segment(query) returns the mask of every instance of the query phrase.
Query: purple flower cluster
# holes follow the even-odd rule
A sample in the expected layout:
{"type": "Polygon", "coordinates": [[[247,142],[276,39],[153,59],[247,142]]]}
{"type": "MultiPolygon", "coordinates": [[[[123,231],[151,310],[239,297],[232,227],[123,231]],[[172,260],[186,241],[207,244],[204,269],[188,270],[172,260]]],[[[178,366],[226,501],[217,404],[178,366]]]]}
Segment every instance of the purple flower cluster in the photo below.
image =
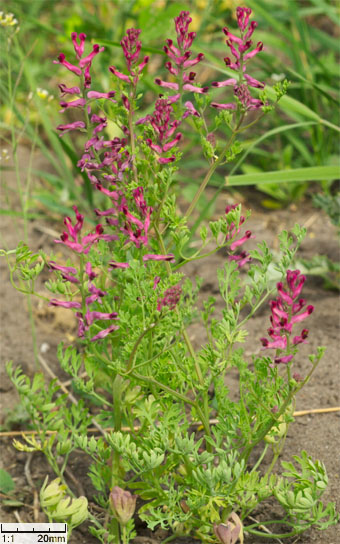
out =
{"type": "Polygon", "coordinates": [[[180,299],[180,298],[182,291],[181,286],[177,285],[167,289],[164,293],[163,297],[157,300],[157,309],[160,313],[161,312],[163,308],[167,306],[170,310],[174,310],[180,299]]]}
{"type": "MultiPolygon", "coordinates": [[[[245,111],[258,109],[264,105],[261,100],[252,98],[248,87],[263,88],[265,84],[255,79],[246,72],[247,62],[263,49],[263,43],[259,41],[253,50],[249,51],[252,46],[252,40],[250,39],[257,26],[257,22],[253,21],[249,24],[249,19],[251,12],[251,8],[238,7],[236,11],[237,15],[237,21],[241,36],[239,37],[231,33],[227,27],[223,28],[223,32],[227,37],[226,43],[228,46],[234,59],[232,61],[229,56],[224,59],[227,67],[238,73],[238,79],[232,78],[219,82],[213,82],[211,86],[220,87],[233,86],[234,91],[234,95],[240,102],[245,111]]],[[[218,103],[214,102],[210,105],[218,109],[231,110],[237,110],[237,104],[233,103],[218,103]]]]}
{"type": "Polygon", "coordinates": [[[64,231],[59,240],[55,240],[55,243],[60,243],[65,245],[74,251],[78,253],[88,254],[93,244],[99,240],[103,240],[110,241],[119,239],[117,235],[113,235],[103,234],[103,228],[101,224],[96,225],[95,232],[86,235],[80,239],[79,234],[83,228],[84,216],[80,214],[76,206],[73,206],[76,216],[76,223],[73,225],[70,217],[66,217],[63,221],[68,231],[64,231]]]}
{"type": "Polygon", "coordinates": [[[196,36],[196,32],[189,32],[189,24],[193,21],[188,11],[182,11],[179,16],[174,19],[177,36],[177,48],[171,39],[167,39],[167,44],[163,49],[170,60],[165,65],[171,75],[179,79],[179,82],[167,82],[157,77],[155,81],[159,86],[179,92],[176,99],[180,97],[181,90],[189,92],[204,93],[208,91],[209,87],[198,87],[193,84],[196,74],[195,72],[186,73],[186,70],[196,65],[203,60],[204,56],[201,52],[195,58],[190,59],[192,54],[190,48],[196,36]]]}
{"type": "MultiPolygon", "coordinates": [[[[229,247],[232,252],[234,251],[242,245],[248,240],[253,237],[251,231],[247,230],[243,236],[237,240],[233,239],[241,232],[241,227],[245,220],[244,216],[240,216],[239,226],[236,226],[232,220],[228,225],[228,231],[226,237],[226,241],[233,240],[229,247]]],[[[237,262],[237,267],[239,268],[243,267],[246,263],[252,261],[249,253],[244,250],[241,253],[228,256],[228,260],[237,262]]],[[[237,204],[233,205],[228,205],[225,210],[227,216],[233,209],[237,208],[237,204]]]]}
{"type": "Polygon", "coordinates": [[[153,129],[158,143],[154,142],[151,138],[146,138],[146,143],[151,149],[157,153],[158,157],[157,161],[161,164],[166,164],[175,161],[175,156],[166,157],[162,156],[175,146],[180,140],[182,136],[182,132],[175,133],[176,129],[182,122],[178,120],[171,120],[173,112],[173,108],[171,104],[172,100],[159,98],[161,99],[156,100],[154,113],[143,118],[138,121],[137,124],[142,124],[149,123],[153,129]]]}
{"type": "MultiPolygon", "coordinates": [[[[73,108],[81,108],[88,107],[89,114],[91,110],[87,104],[88,100],[102,98],[108,99],[112,101],[116,91],[105,93],[91,90],[87,92],[87,100],[84,91],[91,88],[91,79],[90,70],[94,57],[98,54],[104,51],[104,47],[100,47],[98,44],[94,44],[92,52],[84,57],[86,35],[83,33],[78,34],[74,31],[71,36],[78,64],[77,66],[66,61],[65,55],[62,53],[58,56],[58,60],[52,61],[56,64],[60,64],[80,78],[80,82],[79,86],[68,87],[64,84],[59,84],[59,88],[61,92],[61,96],[70,95],[81,95],[84,88],[83,96],[74,100],[68,102],[64,100],[60,100],[61,112],[73,108]]],[[[75,121],[71,123],[59,125],[57,128],[61,133],[61,135],[72,130],[78,130],[85,129],[86,125],[84,121],[75,121]]]]}
{"type": "Polygon", "coordinates": [[[286,355],[277,355],[274,359],[274,364],[288,364],[293,358],[293,354],[290,352],[292,347],[302,343],[306,343],[309,330],[303,329],[300,335],[294,336],[291,340],[292,329],[295,324],[303,321],[313,312],[314,307],[311,305],[306,306],[306,301],[299,297],[306,278],[299,270],[292,271],[288,269],[286,277],[286,288],[281,281],[277,284],[278,296],[276,299],[270,302],[271,310],[271,327],[267,330],[271,340],[264,338],[260,339],[265,349],[274,349],[282,351],[286,350],[286,355]]]}
{"type": "Polygon", "coordinates": [[[126,36],[124,36],[120,43],[122,47],[128,70],[129,72],[129,76],[118,71],[114,65],[110,66],[109,70],[117,77],[121,80],[128,83],[132,81],[136,84],[139,76],[149,60],[148,56],[144,57],[142,62],[138,64],[138,61],[142,44],[139,37],[141,30],[132,28],[127,30],[126,36]]]}
{"type": "MultiPolygon", "coordinates": [[[[98,288],[91,282],[97,275],[92,269],[91,263],[87,262],[85,266],[85,272],[88,277],[88,295],[85,300],[85,306],[86,310],[84,315],[82,311],[77,311],[75,315],[76,315],[78,322],[78,337],[85,338],[85,333],[96,320],[114,320],[118,319],[118,314],[115,312],[103,312],[90,310],[90,306],[96,302],[102,305],[102,298],[108,293],[98,288]]],[[[76,268],[61,266],[52,261],[48,264],[52,270],[58,270],[64,279],[76,283],[80,283],[79,279],[72,276],[69,273],[76,274],[77,272],[76,268]]],[[[82,304],[77,301],[63,301],[56,299],[51,299],[49,305],[53,306],[62,307],[69,309],[73,309],[82,310],[82,304]]],[[[112,323],[108,328],[102,330],[89,340],[93,341],[103,338],[120,327],[112,323]]]]}
{"type": "MultiPolygon", "coordinates": [[[[142,44],[139,37],[141,30],[132,28],[127,30],[126,34],[123,38],[120,43],[122,47],[129,75],[124,74],[118,71],[114,65],[110,66],[109,69],[118,79],[132,85],[134,89],[136,88],[139,78],[142,72],[149,60],[149,56],[144,56],[143,60],[139,63],[139,58],[142,44]]],[[[123,94],[122,97],[123,104],[128,111],[130,108],[130,102],[127,96],[123,94]]]]}

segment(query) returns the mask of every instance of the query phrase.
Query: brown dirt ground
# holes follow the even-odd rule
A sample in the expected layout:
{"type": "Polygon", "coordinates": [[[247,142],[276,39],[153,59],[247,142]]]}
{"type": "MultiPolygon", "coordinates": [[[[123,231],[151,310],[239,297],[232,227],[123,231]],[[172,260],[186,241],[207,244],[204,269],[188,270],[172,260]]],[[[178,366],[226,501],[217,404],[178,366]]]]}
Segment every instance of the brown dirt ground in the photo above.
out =
{"type": "MultiPolygon", "coordinates": [[[[308,326],[310,333],[309,345],[302,348],[295,368],[303,375],[308,365],[307,354],[315,352],[318,345],[327,346],[326,354],[310,382],[297,398],[296,410],[334,407],[339,405],[339,298],[337,293],[325,290],[320,279],[309,277],[304,290],[304,297],[316,307],[314,313],[310,316],[308,326]]],[[[1,346],[0,387],[1,424],[5,421],[8,415],[18,404],[18,397],[6,373],[4,366],[6,361],[12,360],[15,366],[20,365],[27,374],[32,375],[36,369],[34,361],[32,337],[25,298],[13,289],[9,281],[7,267],[4,259],[0,259],[2,291],[1,298],[1,346]]],[[[309,226],[308,234],[298,254],[304,258],[311,258],[317,253],[336,259],[339,253],[335,230],[323,212],[314,209],[307,199],[285,210],[273,211],[263,210],[257,203],[258,198],[255,193],[248,191],[243,198],[245,206],[252,209],[249,227],[259,240],[265,239],[271,248],[277,248],[277,234],[284,228],[290,228],[296,223],[309,226]]],[[[314,414],[296,418],[295,422],[290,426],[282,459],[289,460],[304,448],[311,455],[325,463],[329,477],[329,486],[324,500],[337,501],[339,508],[339,469],[338,456],[340,449],[339,430],[340,412],[324,414],[314,414]]],[[[27,454],[15,451],[10,438],[0,437],[2,466],[12,474],[16,484],[17,496],[24,500],[26,506],[12,508],[1,505],[0,518],[1,522],[21,522],[44,521],[43,514],[37,511],[39,517],[34,519],[34,488],[38,489],[47,474],[52,475],[47,463],[39,454],[35,454],[27,466],[27,454]],[[26,476],[31,476],[33,490],[26,476]]],[[[37,346],[50,368],[63,380],[68,378],[58,368],[56,349],[60,340],[70,340],[73,324],[69,319],[70,312],[51,312],[43,306],[34,304],[34,313],[37,330],[37,346]]],[[[190,266],[187,271],[192,276],[198,274],[204,278],[203,296],[217,295],[216,267],[222,267],[225,256],[218,253],[206,263],[199,262],[190,266]]],[[[249,335],[246,347],[246,356],[259,347],[258,339],[269,326],[269,307],[264,305],[248,325],[249,335]]],[[[337,544],[340,540],[339,527],[331,527],[322,533],[312,529],[296,540],[286,540],[287,544],[298,542],[302,544],[337,544]]],[[[22,236],[22,224],[18,220],[15,225],[11,217],[2,216],[2,247],[14,248],[22,236]]],[[[30,247],[34,249],[44,248],[48,253],[53,245],[53,237],[47,232],[42,232],[40,223],[32,221],[29,226],[30,247]]],[[[86,475],[86,460],[82,454],[72,460],[71,470],[86,491],[90,484],[86,475]]],[[[159,531],[152,535],[139,526],[139,535],[135,540],[135,544],[155,544],[164,538],[164,532],[159,531]]],[[[4,207],[15,206],[12,193],[7,191],[8,187],[13,187],[13,172],[7,172],[3,179],[4,207]],[[9,202],[5,199],[8,192],[9,202]]],[[[72,534],[70,544],[91,544],[96,542],[83,526],[72,534]]],[[[195,323],[189,332],[196,344],[202,337],[202,330],[195,323]]],[[[263,544],[279,541],[269,538],[248,538],[246,544],[263,544]]],[[[229,195],[222,193],[215,214],[222,213],[229,195]]],[[[257,516],[260,520],[272,507],[268,504],[260,509],[257,516]]],[[[28,152],[25,148],[21,152],[21,163],[26,164],[28,152]]],[[[231,391],[237,377],[230,376],[229,384],[231,391]]],[[[48,228],[59,231],[60,225],[47,224],[48,228]]],[[[193,543],[189,540],[177,539],[172,542],[193,543]]],[[[217,302],[217,310],[222,304],[217,302]]]]}

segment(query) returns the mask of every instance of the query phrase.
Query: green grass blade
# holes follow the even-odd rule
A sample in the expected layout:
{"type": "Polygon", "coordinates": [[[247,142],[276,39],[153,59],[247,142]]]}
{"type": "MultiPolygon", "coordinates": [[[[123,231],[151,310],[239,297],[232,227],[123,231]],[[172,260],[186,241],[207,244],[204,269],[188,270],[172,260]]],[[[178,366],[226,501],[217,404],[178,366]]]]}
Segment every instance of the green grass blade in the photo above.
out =
{"type": "Polygon", "coordinates": [[[256,185],[260,184],[273,183],[305,182],[314,181],[333,180],[339,178],[340,174],[339,166],[315,166],[313,167],[300,168],[289,170],[284,170],[269,172],[265,172],[246,174],[235,176],[226,176],[226,184],[228,187],[235,186],[256,185]]]}
{"type": "Polygon", "coordinates": [[[244,161],[248,154],[252,152],[257,145],[264,140],[282,132],[286,132],[287,131],[317,124],[318,123],[311,121],[313,122],[307,122],[297,123],[280,126],[267,132],[261,136],[256,140],[249,146],[233,168],[230,173],[231,176],[240,166],[244,161]]]}

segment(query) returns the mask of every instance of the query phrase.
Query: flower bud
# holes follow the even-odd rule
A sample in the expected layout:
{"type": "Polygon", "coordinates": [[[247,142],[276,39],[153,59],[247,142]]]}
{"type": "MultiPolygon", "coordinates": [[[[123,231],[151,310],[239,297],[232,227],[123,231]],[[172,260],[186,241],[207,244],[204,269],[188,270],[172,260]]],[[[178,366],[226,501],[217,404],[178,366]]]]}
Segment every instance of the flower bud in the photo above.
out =
{"type": "Polygon", "coordinates": [[[128,491],[124,491],[121,487],[115,486],[112,490],[110,494],[110,505],[114,514],[117,519],[122,525],[126,525],[133,515],[135,510],[137,496],[133,495],[128,491]]]}
{"type": "Polygon", "coordinates": [[[61,483],[60,478],[53,480],[46,488],[48,477],[47,477],[40,491],[40,503],[43,508],[48,508],[57,505],[63,498],[65,494],[66,490],[66,486],[61,483]]]}
{"type": "Polygon", "coordinates": [[[222,523],[218,525],[214,523],[214,531],[216,536],[222,544],[235,544],[239,540],[241,544],[243,544],[243,526],[241,521],[239,517],[233,511],[226,523],[222,523]],[[231,519],[233,521],[228,521],[231,519]]]}
{"type": "Polygon", "coordinates": [[[188,513],[190,511],[190,507],[188,505],[185,500],[181,500],[180,503],[181,509],[182,509],[184,513],[188,513]]]}

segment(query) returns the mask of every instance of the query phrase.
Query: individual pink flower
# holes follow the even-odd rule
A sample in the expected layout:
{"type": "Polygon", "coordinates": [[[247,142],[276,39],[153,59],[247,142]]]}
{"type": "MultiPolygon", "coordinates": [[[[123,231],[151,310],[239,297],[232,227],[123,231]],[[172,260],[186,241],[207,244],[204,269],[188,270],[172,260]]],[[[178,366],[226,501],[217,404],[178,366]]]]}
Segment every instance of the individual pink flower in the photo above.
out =
{"type": "Polygon", "coordinates": [[[60,272],[62,276],[66,281],[70,281],[72,283],[79,283],[79,279],[73,276],[78,273],[77,272],[77,271],[74,267],[57,265],[54,261],[50,261],[48,264],[51,270],[56,270],[60,272]]]}
{"type": "Polygon", "coordinates": [[[157,287],[157,286],[161,280],[160,276],[155,276],[153,285],[153,289],[154,291],[157,287]]]}
{"type": "Polygon", "coordinates": [[[51,299],[49,303],[50,306],[56,306],[63,307],[68,309],[77,308],[81,308],[81,304],[80,302],[72,301],[61,301],[57,299],[51,299]]]}
{"type": "Polygon", "coordinates": [[[143,261],[146,262],[150,260],[157,261],[162,261],[175,262],[175,259],[173,254],[164,255],[154,254],[145,254],[143,257],[143,261]]]}
{"type": "Polygon", "coordinates": [[[97,334],[90,339],[91,342],[93,342],[97,340],[102,339],[109,335],[110,333],[115,331],[115,330],[119,329],[119,326],[115,325],[112,325],[106,329],[102,330],[97,334]]]}
{"type": "Polygon", "coordinates": [[[76,86],[69,88],[64,84],[58,84],[58,86],[62,94],[62,96],[68,94],[72,94],[70,95],[76,94],[80,94],[80,88],[76,86]]]}
{"type": "Polygon", "coordinates": [[[117,269],[117,268],[122,269],[126,269],[130,267],[129,263],[124,262],[110,261],[108,264],[110,268],[117,269]]]}
{"type": "Polygon", "coordinates": [[[118,315],[117,312],[110,312],[112,313],[104,312],[92,311],[88,310],[86,313],[86,320],[88,325],[92,324],[94,320],[105,320],[118,319],[118,315]]]}
{"type": "Polygon", "coordinates": [[[114,95],[115,97],[116,92],[114,91],[110,91],[106,93],[102,92],[92,91],[90,91],[87,93],[87,97],[91,99],[100,99],[105,98],[103,99],[108,99],[113,102],[116,103],[116,100],[113,100],[114,95]]]}
{"type": "Polygon", "coordinates": [[[69,63],[70,62],[66,61],[65,55],[62,53],[60,53],[57,61],[55,60],[52,62],[55,64],[60,64],[62,65],[70,71],[77,75],[77,76],[81,76],[82,74],[82,70],[78,67],[69,63]]]}
{"type": "Polygon", "coordinates": [[[86,100],[82,98],[78,99],[77,99],[70,102],[62,101],[60,101],[60,105],[62,108],[59,113],[63,113],[66,109],[77,107],[83,108],[85,106],[86,102],[86,100]]]}
{"type": "Polygon", "coordinates": [[[57,130],[61,131],[60,137],[61,136],[66,133],[73,130],[78,130],[85,129],[86,127],[85,123],[82,121],[76,121],[71,123],[65,124],[61,124],[56,127],[58,129],[57,130]]]}

